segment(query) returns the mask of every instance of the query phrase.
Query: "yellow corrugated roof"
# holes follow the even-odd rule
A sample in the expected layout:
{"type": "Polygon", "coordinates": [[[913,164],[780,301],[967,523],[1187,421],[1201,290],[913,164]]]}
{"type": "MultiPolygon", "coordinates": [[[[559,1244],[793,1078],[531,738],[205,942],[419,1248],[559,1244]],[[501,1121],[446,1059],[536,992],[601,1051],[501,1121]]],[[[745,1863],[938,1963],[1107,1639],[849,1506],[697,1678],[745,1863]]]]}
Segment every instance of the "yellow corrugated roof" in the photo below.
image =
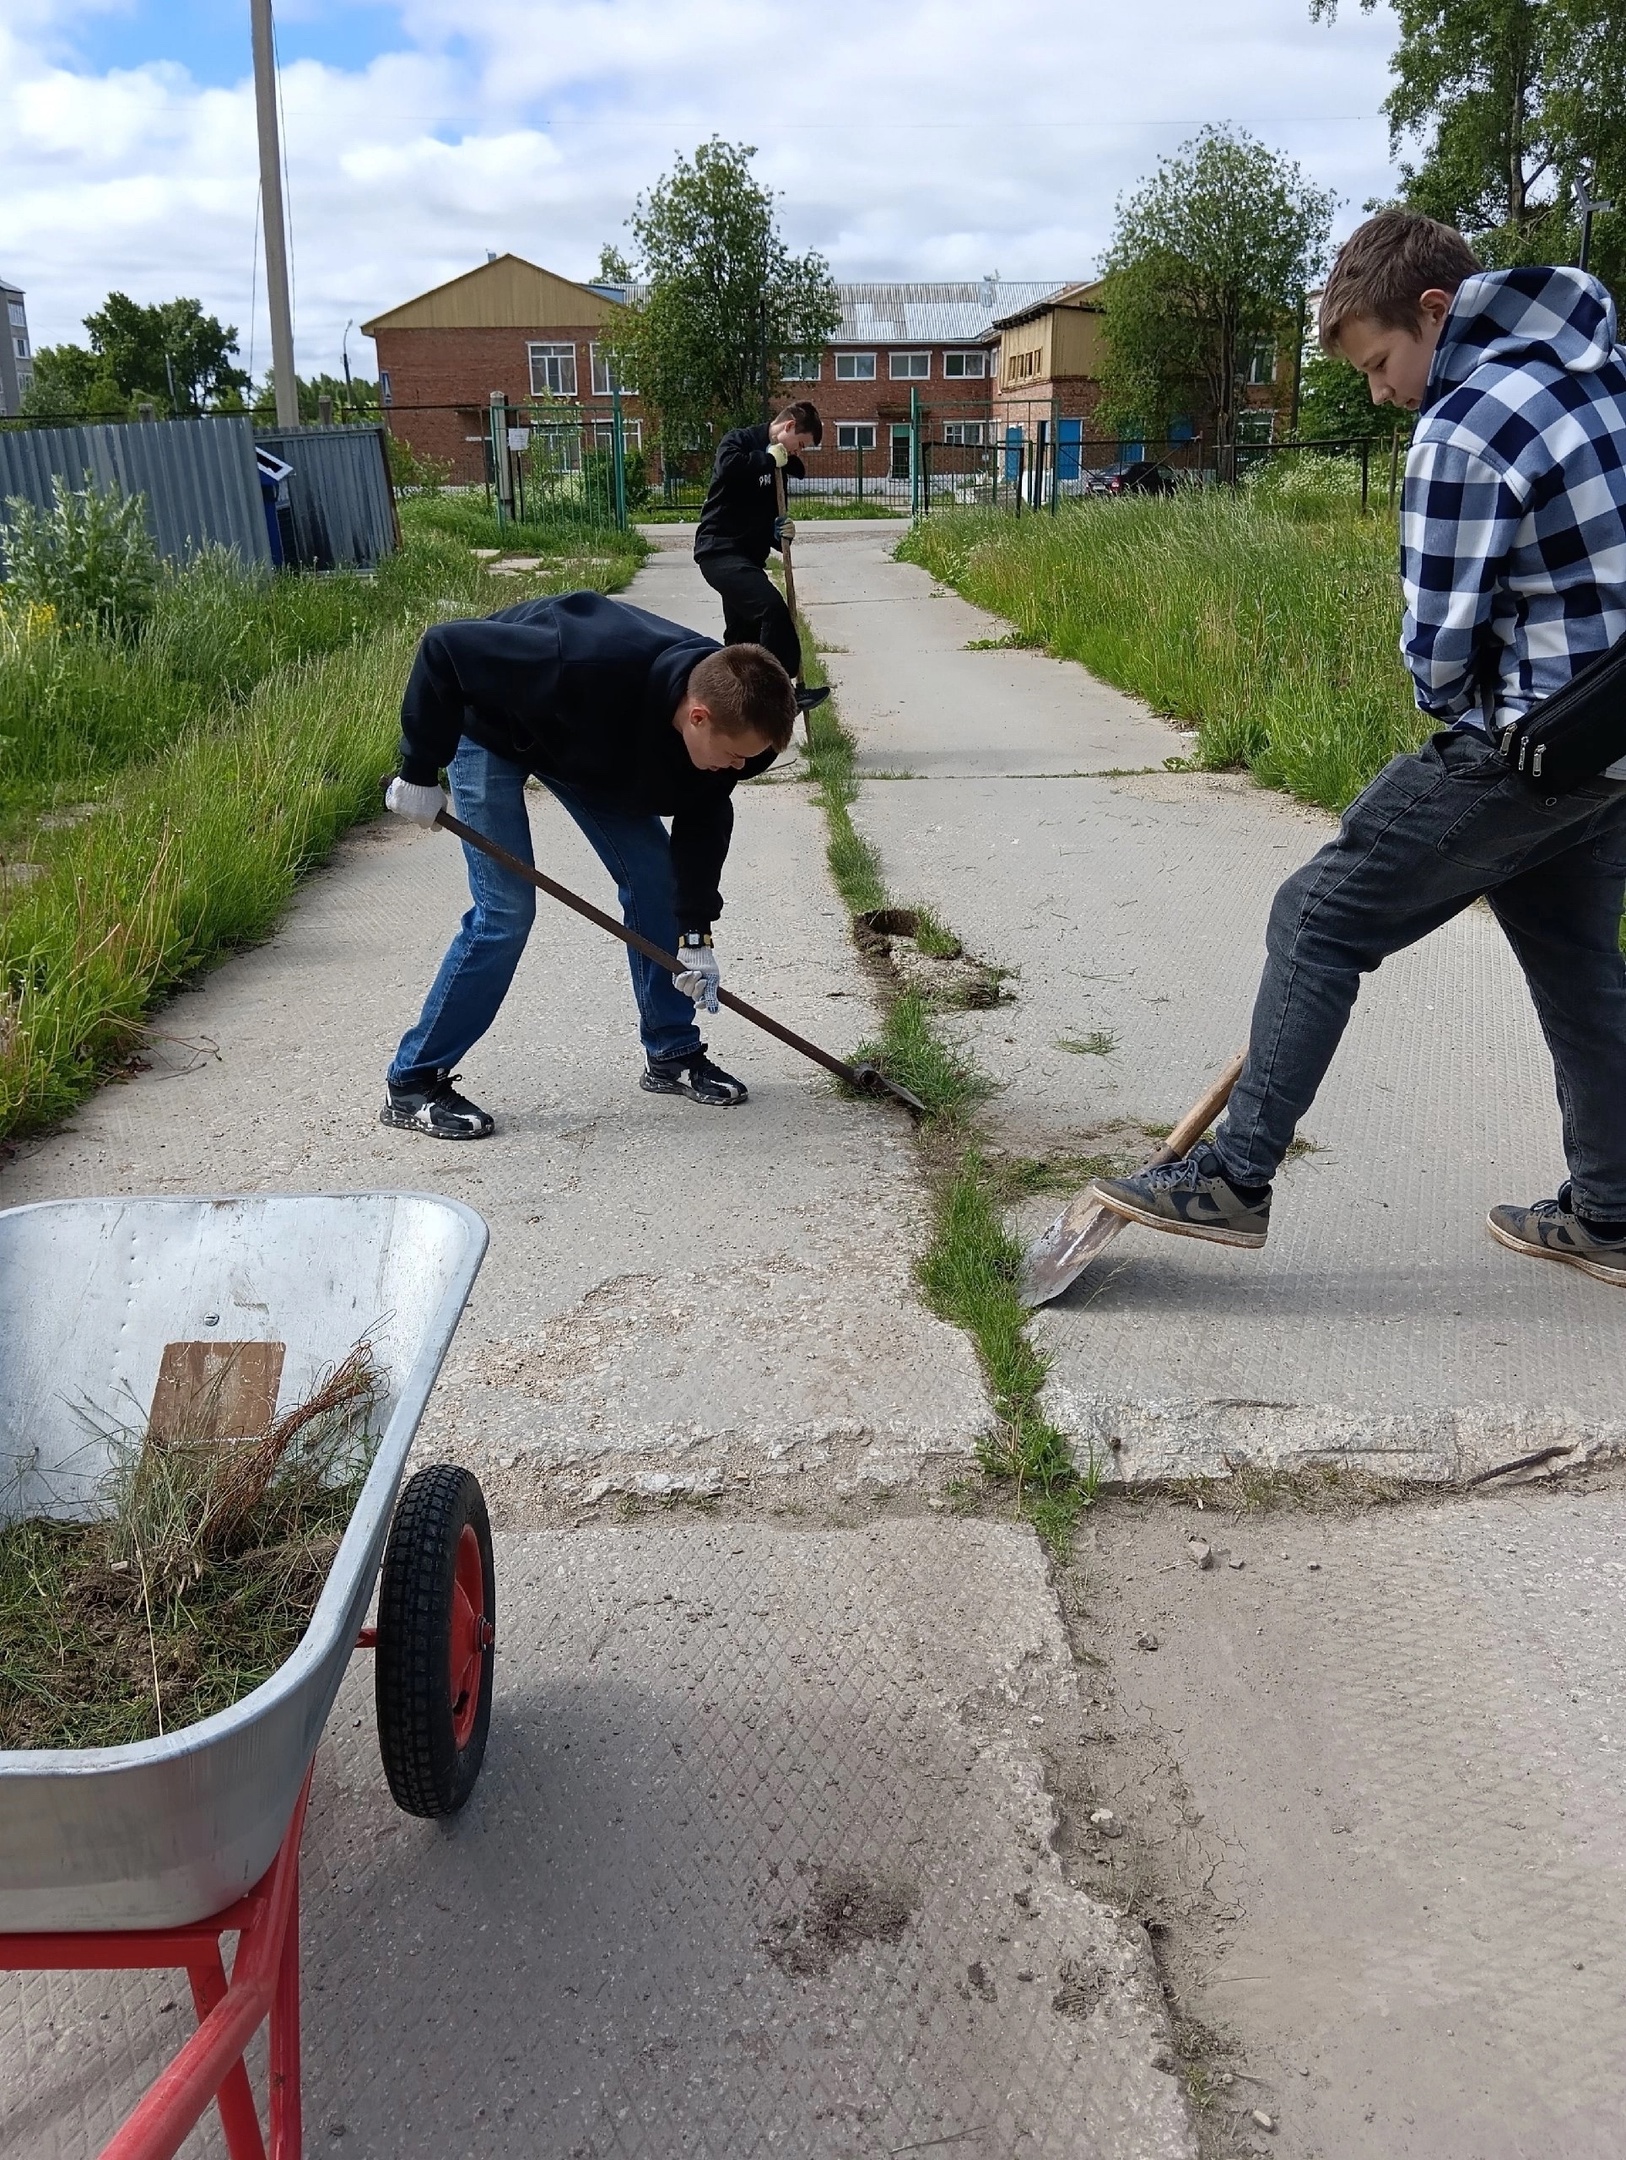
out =
{"type": "Polygon", "coordinates": [[[621,311],[617,302],[515,255],[505,253],[362,324],[363,333],[374,336],[379,330],[434,328],[531,328],[594,326],[612,321],[621,311]]]}

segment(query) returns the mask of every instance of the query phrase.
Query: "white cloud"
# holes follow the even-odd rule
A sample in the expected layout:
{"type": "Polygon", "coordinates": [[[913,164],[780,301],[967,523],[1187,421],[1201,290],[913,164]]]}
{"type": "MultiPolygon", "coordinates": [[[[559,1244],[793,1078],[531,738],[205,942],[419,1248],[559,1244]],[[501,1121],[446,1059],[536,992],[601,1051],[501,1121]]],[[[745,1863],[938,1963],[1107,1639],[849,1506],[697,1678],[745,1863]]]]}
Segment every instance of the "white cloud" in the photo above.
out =
{"type": "MultiPolygon", "coordinates": [[[[284,73],[301,368],[337,365],[340,329],[509,247],[571,275],[589,275],[601,240],[619,238],[636,194],[710,133],[755,143],[793,245],[821,247],[840,276],[1086,275],[1108,237],[1115,198],[1205,121],[1236,120],[1346,197],[1343,227],[1391,180],[1380,116],[1393,19],[1348,13],[1333,31],[1309,24],[1305,0],[1241,0],[1224,12],[1196,0],[1168,0],[1151,27],[1141,11],[1058,0],[1006,0],[997,15],[963,0],[828,0],[815,14],[744,0],[408,0],[383,22],[395,49],[349,71],[302,59],[284,73]]],[[[26,285],[38,343],[79,336],[79,320],[114,286],[147,300],[192,292],[250,336],[250,289],[259,287],[254,363],[266,363],[263,282],[253,263],[257,170],[251,85],[201,86],[174,57],[98,75],[63,63],[52,40],[82,0],[12,0],[0,29],[0,265],[26,285]]],[[[367,341],[352,339],[352,360],[372,366],[367,341]]]]}

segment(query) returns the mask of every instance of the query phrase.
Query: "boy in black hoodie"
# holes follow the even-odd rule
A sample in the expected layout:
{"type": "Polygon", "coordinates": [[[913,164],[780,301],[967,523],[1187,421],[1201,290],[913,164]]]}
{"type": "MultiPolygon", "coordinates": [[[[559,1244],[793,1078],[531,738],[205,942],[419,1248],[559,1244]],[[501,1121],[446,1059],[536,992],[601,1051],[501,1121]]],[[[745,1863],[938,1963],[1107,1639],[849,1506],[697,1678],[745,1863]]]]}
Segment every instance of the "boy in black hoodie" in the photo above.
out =
{"type": "MultiPolygon", "coordinates": [[[[794,538],[794,524],[778,510],[779,476],[805,478],[800,453],[822,443],[822,420],[813,404],[800,400],[781,411],[771,423],[732,430],[721,442],[696,536],[694,556],[702,575],[724,602],[725,644],[760,643],[780,661],[794,682],[800,677],[800,638],[785,601],[764,568],[769,551],[794,538]]],[[[828,697],[826,689],[798,688],[797,703],[804,712],[828,697]]]]}
{"type": "MultiPolygon", "coordinates": [[[[711,639],[593,591],[521,603],[490,618],[440,623],[422,638],[403,700],[400,768],[385,797],[390,812],[429,827],[449,802],[440,777],[445,770],[458,817],[529,864],[534,857],[524,789],[533,773],[565,807],[616,882],[626,925],[686,962],[674,976],[630,948],[628,954],[646,1061],[641,1087],[711,1105],[743,1104],[747,1088],[708,1059],[697,1023],[698,1010],[717,1012],[720,971],[710,927],[723,907],[718,882],[731,838],[735,781],[763,771],[789,742],[797,712],[791,681],[779,662],[755,643],[722,650],[711,639]]],[[[507,992],[534,920],[536,890],[480,852],[464,847],[472,899],[422,1009],[391,1061],[381,1122],[445,1139],[485,1138],[495,1121],[456,1090],[452,1068],[490,1028],[507,992]]]]}

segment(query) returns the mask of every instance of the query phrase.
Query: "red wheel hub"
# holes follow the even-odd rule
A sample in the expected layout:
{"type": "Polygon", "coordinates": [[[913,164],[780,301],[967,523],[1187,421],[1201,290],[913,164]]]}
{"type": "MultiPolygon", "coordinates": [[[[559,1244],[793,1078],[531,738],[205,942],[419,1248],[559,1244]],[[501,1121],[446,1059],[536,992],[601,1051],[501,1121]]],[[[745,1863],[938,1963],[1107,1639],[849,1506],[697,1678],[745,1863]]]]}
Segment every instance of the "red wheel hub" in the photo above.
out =
{"type": "Polygon", "coordinates": [[[465,1524],[459,1538],[452,1596],[449,1654],[449,1676],[453,1738],[459,1750],[467,1745],[474,1728],[482,1689],[484,1659],[493,1639],[493,1629],[485,1610],[485,1575],[479,1538],[472,1525],[465,1524]]]}

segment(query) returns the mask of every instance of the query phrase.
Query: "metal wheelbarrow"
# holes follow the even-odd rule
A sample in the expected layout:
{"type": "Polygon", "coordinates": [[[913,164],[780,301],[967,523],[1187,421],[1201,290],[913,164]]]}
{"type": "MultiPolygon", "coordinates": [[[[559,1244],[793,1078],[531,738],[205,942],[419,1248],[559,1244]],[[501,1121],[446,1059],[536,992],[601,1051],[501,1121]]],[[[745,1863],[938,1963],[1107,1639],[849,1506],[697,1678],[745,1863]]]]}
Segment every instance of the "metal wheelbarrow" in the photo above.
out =
{"type": "Polygon", "coordinates": [[[376,1454],[305,1635],[279,1671],[229,1709],[160,1738],[122,1747],[0,1752],[0,1970],[187,1968],[199,2026],[104,2150],[104,2160],[168,2160],[215,2099],[232,2160],[265,2160],[267,2145],[242,2055],[268,2016],[270,2160],[298,2160],[302,2150],[299,2068],[298,1853],[315,1751],[353,1650],[375,1648],[380,1748],[394,1799],[411,1813],[444,1816],[466,1801],[480,1770],[491,1706],[495,1609],[490,1530],[478,1481],[455,1465],[420,1469],[397,1500],[407,1453],[488,1243],[485,1222],[464,1204],[422,1193],[374,1193],[69,1200],[0,1211],[0,1508],[6,1517],[86,1515],[107,1464],[88,1445],[84,1408],[151,1404],[161,1375],[229,1351],[268,1372],[275,1402],[295,1403],[364,1336],[388,1379],[376,1454]],[[240,1935],[229,1980],[219,1950],[226,1932],[240,1935]],[[377,1583],[378,1626],[362,1626],[377,1583]]]}

